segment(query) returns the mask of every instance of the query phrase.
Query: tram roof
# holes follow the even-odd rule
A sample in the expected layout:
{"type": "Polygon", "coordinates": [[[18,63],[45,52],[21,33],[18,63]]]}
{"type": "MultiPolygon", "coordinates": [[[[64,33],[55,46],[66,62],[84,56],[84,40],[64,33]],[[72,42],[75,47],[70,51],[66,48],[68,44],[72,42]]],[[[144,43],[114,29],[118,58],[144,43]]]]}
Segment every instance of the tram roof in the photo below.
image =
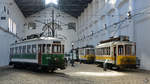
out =
{"type": "Polygon", "coordinates": [[[43,41],[64,41],[62,39],[50,37],[42,37],[40,38],[36,38],[23,41],[20,41],[16,43],[11,44],[13,45],[14,44],[18,44],[23,43],[30,42],[43,41]]]}
{"type": "Polygon", "coordinates": [[[109,42],[97,45],[96,48],[106,47],[110,47],[112,45],[120,45],[129,44],[133,44],[135,42],[127,41],[112,41],[114,42],[109,42]]]}

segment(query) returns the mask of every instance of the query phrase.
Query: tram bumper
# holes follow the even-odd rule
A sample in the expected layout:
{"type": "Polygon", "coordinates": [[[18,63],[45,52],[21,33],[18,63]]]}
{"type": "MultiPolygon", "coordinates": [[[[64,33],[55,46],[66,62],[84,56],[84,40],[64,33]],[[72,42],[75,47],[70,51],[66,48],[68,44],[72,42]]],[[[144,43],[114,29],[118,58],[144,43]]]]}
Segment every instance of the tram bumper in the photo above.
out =
{"type": "Polygon", "coordinates": [[[136,67],[137,69],[136,64],[126,64],[118,66],[121,68],[129,68],[136,69],[136,67]]]}

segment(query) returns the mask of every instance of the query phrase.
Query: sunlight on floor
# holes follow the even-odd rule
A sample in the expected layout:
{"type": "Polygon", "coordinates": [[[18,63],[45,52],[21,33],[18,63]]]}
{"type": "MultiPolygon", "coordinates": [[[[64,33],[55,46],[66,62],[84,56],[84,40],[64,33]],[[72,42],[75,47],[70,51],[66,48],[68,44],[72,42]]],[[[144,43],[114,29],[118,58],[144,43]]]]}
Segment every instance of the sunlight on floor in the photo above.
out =
{"type": "Polygon", "coordinates": [[[119,72],[112,71],[110,72],[78,72],[72,73],[72,75],[77,76],[91,76],[104,77],[111,77],[124,76],[126,74],[119,72]]]}

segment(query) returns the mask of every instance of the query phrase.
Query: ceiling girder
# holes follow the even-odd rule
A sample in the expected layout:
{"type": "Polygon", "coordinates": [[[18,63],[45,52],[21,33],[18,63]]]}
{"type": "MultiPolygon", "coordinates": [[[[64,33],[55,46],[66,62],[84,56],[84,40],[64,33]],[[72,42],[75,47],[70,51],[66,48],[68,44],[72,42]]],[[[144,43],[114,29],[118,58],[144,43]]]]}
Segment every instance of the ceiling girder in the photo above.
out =
{"type": "MultiPolygon", "coordinates": [[[[84,10],[92,0],[59,0],[59,4],[58,7],[55,7],[77,18],[84,10]]],[[[45,6],[45,0],[15,0],[15,1],[25,16],[26,17],[27,17],[39,11],[40,11],[45,8],[49,6],[45,6]]]]}

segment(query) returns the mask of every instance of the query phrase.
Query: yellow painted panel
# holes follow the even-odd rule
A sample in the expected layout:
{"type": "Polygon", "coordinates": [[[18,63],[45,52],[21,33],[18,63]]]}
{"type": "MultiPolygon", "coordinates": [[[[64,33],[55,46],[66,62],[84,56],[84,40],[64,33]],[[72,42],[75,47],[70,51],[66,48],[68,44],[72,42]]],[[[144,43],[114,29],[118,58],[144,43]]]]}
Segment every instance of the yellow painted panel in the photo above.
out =
{"type": "Polygon", "coordinates": [[[123,65],[132,64],[136,64],[136,56],[117,56],[117,65],[123,65]]]}
{"type": "Polygon", "coordinates": [[[101,56],[96,56],[96,60],[104,60],[108,59],[109,60],[113,60],[114,62],[115,58],[113,57],[101,56]]]}
{"type": "Polygon", "coordinates": [[[95,58],[95,55],[86,55],[84,56],[80,56],[81,59],[84,59],[89,60],[95,58]]]}
{"type": "Polygon", "coordinates": [[[80,58],[85,59],[86,59],[86,56],[80,56],[80,58]]]}

